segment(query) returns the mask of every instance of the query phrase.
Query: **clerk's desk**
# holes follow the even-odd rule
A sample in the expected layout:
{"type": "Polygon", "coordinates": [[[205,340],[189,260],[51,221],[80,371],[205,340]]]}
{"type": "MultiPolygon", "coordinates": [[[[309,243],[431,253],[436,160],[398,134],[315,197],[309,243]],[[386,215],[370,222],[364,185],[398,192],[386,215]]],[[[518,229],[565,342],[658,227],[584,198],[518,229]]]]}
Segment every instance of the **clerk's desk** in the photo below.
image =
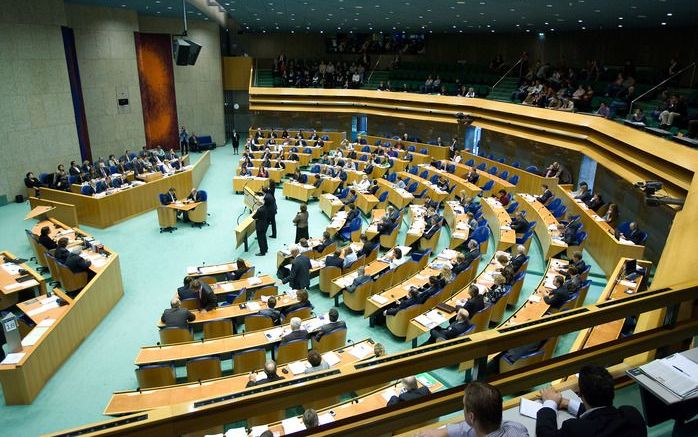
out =
{"type": "MultiPolygon", "coordinates": [[[[114,393],[104,411],[104,415],[120,415],[173,405],[179,403],[192,403],[240,392],[244,391],[249,378],[249,373],[237,373],[233,375],[199,382],[180,384],[144,390],[132,390],[114,393]]],[[[339,368],[356,363],[359,359],[351,353],[355,348],[362,349],[369,345],[370,351],[367,356],[361,359],[369,359],[373,357],[373,340],[368,339],[328,352],[340,360],[332,368],[339,368]]],[[[294,375],[288,364],[278,366],[277,373],[286,380],[301,378],[304,374],[294,375]]],[[[254,388],[264,387],[263,384],[254,388]]],[[[305,362],[308,360],[299,360],[305,362]]]]}
{"type": "Polygon", "coordinates": [[[87,196],[82,194],[46,188],[40,188],[40,194],[42,199],[74,205],[77,212],[78,219],[81,224],[102,228],[108,227],[148,211],[156,209],[160,205],[159,194],[167,192],[172,186],[181,197],[186,196],[192,188],[198,186],[210,165],[211,160],[209,151],[205,151],[190,168],[166,177],[123,190],[101,197],[87,196]]]}
{"type": "Polygon", "coordinates": [[[0,310],[4,310],[14,305],[19,301],[20,295],[26,295],[26,292],[34,290],[34,295],[41,295],[46,294],[46,285],[43,277],[27,265],[23,263],[19,264],[9,263],[9,260],[18,260],[15,255],[6,251],[0,252],[0,282],[0,310]],[[18,281],[19,278],[28,276],[32,278],[25,281],[18,281]],[[28,274],[20,274],[18,271],[20,268],[26,270],[28,274]]]}
{"type": "Polygon", "coordinates": [[[615,238],[614,230],[608,223],[599,220],[599,216],[584,204],[576,201],[571,193],[572,185],[558,185],[549,187],[555,196],[561,198],[563,204],[568,207],[568,214],[581,216],[580,220],[584,225],[584,230],[588,235],[585,247],[591,254],[607,276],[611,276],[616,266],[618,259],[624,258],[642,259],[644,252],[645,246],[632,244],[625,244],[615,238]]]}
{"type": "MultiPolygon", "coordinates": [[[[105,257],[92,253],[86,255],[91,258],[103,258],[99,262],[93,261],[91,269],[95,274],[73,300],[59,291],[55,293],[66,301],[67,305],[57,308],[39,301],[47,298],[43,295],[22,303],[17,307],[23,312],[37,325],[47,318],[54,320],[40,336],[36,344],[24,347],[22,359],[15,365],[0,365],[0,381],[7,405],[29,404],[34,400],[44,386],[62,364],[103,319],[123,295],[123,287],[118,254],[104,246],[105,257]]],[[[33,232],[37,233],[43,226],[50,226],[52,236],[60,232],[71,240],[75,240],[75,235],[90,236],[79,229],[72,229],[53,218],[33,226],[33,232]]]]}
{"type": "Polygon", "coordinates": [[[76,209],[74,205],[35,197],[29,197],[29,202],[31,210],[24,219],[27,220],[32,218],[40,220],[51,218],[54,218],[71,227],[75,227],[79,225],[76,209]]]}

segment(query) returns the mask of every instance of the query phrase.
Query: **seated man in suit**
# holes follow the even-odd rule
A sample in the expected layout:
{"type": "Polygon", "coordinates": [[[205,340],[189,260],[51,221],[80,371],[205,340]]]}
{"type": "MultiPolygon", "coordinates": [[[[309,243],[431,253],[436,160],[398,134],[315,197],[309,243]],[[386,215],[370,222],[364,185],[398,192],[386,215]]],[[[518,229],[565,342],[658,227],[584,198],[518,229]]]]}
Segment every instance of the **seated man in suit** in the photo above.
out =
{"type": "Polygon", "coordinates": [[[258,314],[262,316],[269,317],[272,321],[274,325],[279,325],[281,321],[281,313],[279,310],[275,309],[277,302],[276,298],[274,296],[270,296],[267,302],[267,308],[261,309],[258,314]]]}
{"type": "Polygon", "coordinates": [[[594,365],[587,365],[580,369],[578,378],[579,384],[579,393],[582,403],[576,400],[563,398],[556,390],[549,388],[541,390],[541,397],[543,401],[543,407],[537,412],[536,429],[536,436],[541,437],[558,436],[571,437],[584,436],[607,437],[647,437],[647,428],[641,413],[633,406],[622,406],[617,408],[613,406],[614,392],[614,383],[613,378],[605,368],[594,365]],[[559,430],[557,424],[557,408],[565,408],[575,418],[564,421],[559,430]]]}
{"type": "Polygon", "coordinates": [[[455,436],[464,437],[487,436],[512,437],[529,437],[528,431],[525,426],[518,422],[502,420],[503,399],[501,394],[497,388],[484,382],[474,381],[466,384],[463,400],[463,413],[465,417],[465,421],[450,424],[442,428],[428,430],[420,433],[419,437],[442,437],[455,436]]]}
{"type": "Polygon", "coordinates": [[[419,387],[417,379],[412,375],[401,380],[402,387],[398,396],[393,396],[388,400],[387,406],[392,406],[402,402],[414,400],[429,395],[430,393],[429,389],[425,386],[419,387]]]}
{"type": "Polygon", "coordinates": [[[376,226],[378,234],[377,238],[381,235],[389,235],[393,230],[395,225],[386,213],[380,220],[376,226]]]}
{"type": "Polygon", "coordinates": [[[277,370],[276,363],[272,360],[270,360],[265,363],[264,368],[264,373],[266,377],[258,380],[255,372],[252,372],[249,377],[249,380],[246,386],[247,388],[259,385],[277,381],[283,379],[283,376],[277,375],[277,370]]]}
{"type": "Polygon", "coordinates": [[[360,211],[356,206],[355,203],[349,203],[344,209],[348,208],[349,210],[346,217],[346,222],[347,224],[354,220],[355,218],[359,217],[360,211]]]}
{"type": "Polygon", "coordinates": [[[571,224],[567,226],[563,225],[564,224],[559,224],[557,228],[559,238],[563,240],[567,245],[573,246],[578,244],[577,235],[577,228],[571,224]]]}
{"type": "Polygon", "coordinates": [[[510,227],[518,234],[524,233],[528,230],[529,224],[525,217],[525,211],[519,210],[516,215],[512,221],[510,227]]]}
{"type": "Polygon", "coordinates": [[[430,337],[424,345],[432,344],[436,342],[453,339],[458,337],[467,331],[472,325],[469,319],[469,314],[467,310],[460,308],[457,313],[455,319],[446,329],[439,326],[435,327],[430,330],[430,337]]]}
{"type": "Polygon", "coordinates": [[[362,243],[362,248],[357,252],[357,256],[367,256],[377,248],[378,244],[373,242],[369,240],[366,234],[361,234],[360,239],[362,243]]]}
{"type": "Polygon", "coordinates": [[[546,304],[550,305],[550,309],[558,309],[569,299],[570,295],[568,288],[564,284],[564,278],[561,276],[556,276],[553,280],[553,284],[556,288],[545,295],[543,299],[546,304]]]}
{"type": "Polygon", "coordinates": [[[339,321],[339,314],[337,308],[331,308],[328,314],[329,318],[329,322],[321,326],[319,330],[314,337],[316,341],[320,341],[323,336],[337,329],[347,328],[345,321],[339,321]]]}
{"type": "Polygon", "coordinates": [[[318,244],[314,247],[314,251],[321,253],[330,245],[332,244],[332,239],[329,233],[330,232],[324,231],[323,234],[322,238],[319,244],[318,244]]]}
{"type": "Polygon", "coordinates": [[[477,184],[479,177],[475,169],[470,169],[467,174],[466,177],[467,182],[474,184],[477,184]]]}
{"type": "Polygon", "coordinates": [[[183,285],[177,289],[177,296],[180,301],[187,299],[194,299],[194,298],[198,299],[198,295],[191,290],[191,286],[192,278],[189,276],[185,276],[183,281],[183,285]]]}
{"type": "Polygon", "coordinates": [[[91,265],[91,261],[88,260],[81,257],[80,254],[82,250],[80,247],[76,247],[71,249],[69,254],[64,263],[66,267],[67,267],[74,273],[89,272],[89,268],[91,265]]]}
{"type": "Polygon", "coordinates": [[[308,293],[306,289],[301,289],[296,292],[296,296],[298,303],[289,306],[282,310],[282,313],[284,317],[296,310],[307,307],[312,310],[315,307],[310,303],[308,293]]]}
{"type": "Polygon", "coordinates": [[[391,205],[389,205],[387,209],[387,215],[389,218],[393,223],[397,223],[400,219],[400,211],[391,205]]]}
{"type": "Polygon", "coordinates": [[[188,328],[188,323],[195,320],[195,315],[187,309],[180,306],[181,303],[179,299],[173,298],[171,301],[171,308],[165,309],[161,317],[161,321],[165,324],[166,327],[188,328]]]}
{"type": "Polygon", "coordinates": [[[452,267],[452,274],[457,275],[464,271],[469,267],[469,263],[467,262],[465,257],[462,253],[458,253],[455,262],[452,267]]]}
{"type": "Polygon", "coordinates": [[[629,231],[627,235],[620,233],[620,236],[627,240],[631,241],[635,244],[641,244],[643,237],[636,222],[631,222],[629,225],[629,231]]]}
{"type": "Polygon", "coordinates": [[[308,331],[302,328],[302,320],[298,317],[292,317],[290,323],[291,331],[287,334],[282,337],[280,344],[283,345],[296,340],[307,340],[308,336],[308,331]]]}
{"type": "Polygon", "coordinates": [[[599,210],[604,203],[600,194],[596,193],[594,193],[589,200],[585,202],[587,206],[595,212],[599,210]]]}
{"type": "Polygon", "coordinates": [[[344,252],[343,268],[346,268],[353,264],[358,259],[357,255],[353,250],[350,245],[345,247],[344,252]]]}
{"type": "Polygon", "coordinates": [[[328,267],[337,267],[342,268],[343,266],[343,260],[341,257],[341,253],[342,253],[341,249],[336,249],[333,254],[329,255],[325,258],[325,266],[328,267]]]}
{"type": "Polygon", "coordinates": [[[576,267],[572,266],[568,268],[568,269],[565,275],[566,279],[563,285],[566,287],[570,295],[571,295],[577,292],[581,286],[581,278],[578,271],[576,267]]]}
{"type": "Polygon", "coordinates": [[[478,286],[474,284],[471,284],[468,289],[469,296],[468,300],[461,304],[459,301],[456,305],[456,308],[462,308],[466,310],[471,317],[478,313],[479,311],[483,310],[485,306],[484,295],[480,294],[480,290],[478,286]]]}
{"type": "Polygon", "coordinates": [[[511,258],[509,262],[513,269],[516,273],[523,265],[527,259],[525,246],[521,245],[517,245],[515,252],[516,254],[511,258]]]}
{"type": "Polygon", "coordinates": [[[573,197],[576,199],[580,200],[585,203],[589,201],[591,199],[592,195],[591,191],[588,186],[589,185],[585,182],[581,182],[578,190],[572,193],[573,197]]]}
{"type": "Polygon", "coordinates": [[[429,239],[431,238],[440,230],[441,226],[440,227],[441,217],[439,216],[433,216],[430,224],[426,229],[423,234],[423,238],[425,239],[429,239]]]}
{"type": "Polygon", "coordinates": [[[67,248],[69,241],[68,237],[61,237],[57,242],[57,246],[54,253],[54,256],[59,263],[65,263],[66,260],[70,252],[67,248]]]}
{"type": "Polygon", "coordinates": [[[408,296],[405,298],[394,303],[387,309],[383,311],[383,316],[394,316],[400,311],[409,307],[413,305],[423,303],[420,299],[420,292],[418,288],[414,286],[411,286],[408,292],[408,296]]]}
{"type": "Polygon", "coordinates": [[[554,197],[552,192],[546,184],[541,185],[543,189],[543,193],[539,196],[536,197],[537,200],[544,205],[545,205],[554,197]]]}
{"type": "Polygon", "coordinates": [[[38,242],[48,250],[56,249],[58,247],[56,242],[50,237],[50,229],[47,225],[41,228],[39,239],[38,237],[38,242]]]}
{"type": "Polygon", "coordinates": [[[199,311],[203,314],[209,311],[214,310],[217,306],[217,297],[209,285],[195,279],[191,282],[190,286],[192,291],[196,296],[199,300],[201,310],[199,311]]]}
{"type": "Polygon", "coordinates": [[[329,369],[330,367],[328,363],[323,359],[321,354],[315,350],[311,350],[308,354],[307,360],[311,367],[306,368],[304,373],[308,374],[329,369]]]}
{"type": "Polygon", "coordinates": [[[357,276],[346,288],[347,293],[353,293],[359,286],[370,281],[371,281],[371,276],[365,274],[365,266],[360,266],[357,271],[357,276]]]}
{"type": "Polygon", "coordinates": [[[575,267],[577,271],[581,274],[586,268],[587,266],[585,262],[583,260],[583,256],[581,251],[575,251],[572,256],[572,261],[571,259],[570,267],[575,267]]]}
{"type": "Polygon", "coordinates": [[[357,199],[357,195],[354,189],[351,189],[345,198],[341,199],[344,204],[345,205],[349,205],[354,203],[357,199]]]}
{"type": "Polygon", "coordinates": [[[481,255],[479,243],[474,239],[469,240],[467,245],[468,249],[466,253],[464,254],[466,262],[470,265],[475,259],[481,255]]]}

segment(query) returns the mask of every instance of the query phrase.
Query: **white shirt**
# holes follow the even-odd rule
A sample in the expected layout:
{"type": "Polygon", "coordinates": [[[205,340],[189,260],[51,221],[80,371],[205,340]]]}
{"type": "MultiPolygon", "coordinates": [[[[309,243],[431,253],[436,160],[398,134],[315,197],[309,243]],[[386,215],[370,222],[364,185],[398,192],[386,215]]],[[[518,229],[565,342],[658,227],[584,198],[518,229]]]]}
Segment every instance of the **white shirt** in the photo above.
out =
{"type": "MultiPolygon", "coordinates": [[[[525,426],[517,422],[511,421],[503,421],[499,429],[486,435],[486,437],[529,437],[528,431],[525,426]]],[[[447,432],[449,437],[476,437],[477,435],[475,430],[464,421],[447,425],[447,432]]]]}
{"type": "Polygon", "coordinates": [[[401,258],[397,259],[393,259],[390,264],[390,269],[393,270],[400,266],[408,261],[408,257],[403,255],[401,258]]]}
{"type": "Polygon", "coordinates": [[[361,179],[356,185],[357,189],[361,191],[366,191],[370,186],[370,181],[367,179],[361,179]]]}
{"type": "Polygon", "coordinates": [[[352,252],[346,255],[344,259],[343,266],[345,268],[347,267],[357,260],[357,256],[355,252],[352,251],[352,252]]]}

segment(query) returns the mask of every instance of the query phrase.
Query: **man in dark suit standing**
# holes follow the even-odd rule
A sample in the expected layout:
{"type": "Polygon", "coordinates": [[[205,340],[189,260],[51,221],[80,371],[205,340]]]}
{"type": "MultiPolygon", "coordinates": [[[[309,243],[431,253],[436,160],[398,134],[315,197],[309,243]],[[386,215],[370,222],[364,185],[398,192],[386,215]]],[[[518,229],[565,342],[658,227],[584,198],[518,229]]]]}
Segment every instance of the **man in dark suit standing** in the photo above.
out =
{"type": "Polygon", "coordinates": [[[217,306],[217,297],[208,284],[204,284],[198,280],[193,280],[191,283],[191,289],[197,296],[200,302],[201,313],[203,314],[209,311],[214,310],[217,306]]]}
{"type": "Polygon", "coordinates": [[[171,308],[165,309],[161,317],[161,321],[165,324],[166,327],[175,327],[184,329],[188,329],[188,322],[195,321],[195,315],[185,308],[180,307],[180,299],[174,298],[171,302],[171,308]]]}
{"type": "Polygon", "coordinates": [[[467,310],[461,308],[457,313],[456,318],[447,328],[442,328],[438,326],[430,330],[430,338],[424,345],[432,344],[438,341],[450,340],[458,337],[467,331],[472,326],[469,320],[469,314],[467,310]]]}
{"type": "Polygon", "coordinates": [[[610,437],[647,437],[647,429],[644,419],[638,410],[631,406],[622,406],[617,408],[613,406],[614,392],[614,383],[613,378],[605,368],[593,365],[581,367],[579,374],[579,394],[583,403],[572,399],[565,399],[556,390],[549,388],[541,390],[541,397],[543,401],[543,407],[537,412],[536,429],[536,436],[541,437],[575,437],[579,436],[610,437]],[[564,421],[559,430],[557,426],[557,408],[565,408],[575,418],[564,421]]]}
{"type": "Polygon", "coordinates": [[[273,207],[270,199],[265,196],[263,205],[258,208],[253,214],[252,217],[255,221],[255,229],[260,251],[255,256],[264,256],[268,250],[268,246],[266,238],[266,232],[268,227],[270,214],[273,207]]]}
{"type": "Polygon", "coordinates": [[[417,380],[414,376],[409,376],[401,380],[402,388],[401,393],[397,396],[393,395],[388,402],[386,406],[392,406],[401,402],[405,402],[421,398],[430,394],[429,389],[424,386],[419,388],[417,380]]]}
{"type": "Polygon", "coordinates": [[[240,138],[238,133],[237,130],[233,130],[232,135],[231,141],[234,153],[235,155],[239,154],[239,144],[240,138]]]}
{"type": "Polygon", "coordinates": [[[271,235],[268,237],[274,239],[277,237],[276,221],[275,218],[278,210],[273,188],[269,188],[265,187],[263,190],[264,194],[264,201],[266,205],[267,201],[271,206],[269,213],[268,221],[271,226],[271,235]]]}
{"type": "Polygon", "coordinates": [[[295,290],[305,289],[309,288],[309,278],[311,266],[309,258],[305,255],[301,254],[297,246],[291,248],[291,254],[293,258],[291,265],[291,271],[289,276],[285,278],[284,283],[288,282],[291,288],[295,290]]]}
{"type": "Polygon", "coordinates": [[[346,329],[346,323],[343,321],[338,321],[339,317],[338,309],[332,308],[329,312],[329,323],[322,325],[319,330],[314,337],[316,341],[320,341],[323,336],[337,329],[346,329]]]}

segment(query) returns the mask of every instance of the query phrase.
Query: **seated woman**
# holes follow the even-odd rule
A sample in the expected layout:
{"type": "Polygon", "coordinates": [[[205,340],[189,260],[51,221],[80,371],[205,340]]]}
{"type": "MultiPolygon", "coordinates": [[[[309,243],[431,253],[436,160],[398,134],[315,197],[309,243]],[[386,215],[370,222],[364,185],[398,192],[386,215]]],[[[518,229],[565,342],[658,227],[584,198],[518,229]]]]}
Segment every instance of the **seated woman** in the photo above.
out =
{"type": "Polygon", "coordinates": [[[32,172],[28,172],[25,176],[24,181],[25,186],[28,188],[32,188],[37,189],[43,186],[43,185],[39,179],[35,177],[33,173],[32,172]]]}
{"type": "Polygon", "coordinates": [[[265,165],[261,165],[258,169],[257,173],[257,177],[264,178],[268,178],[269,176],[269,174],[267,170],[264,166],[265,165]]]}
{"type": "Polygon", "coordinates": [[[289,306],[282,310],[282,313],[285,317],[292,312],[299,309],[303,308],[308,307],[312,310],[314,307],[309,300],[308,292],[304,289],[301,289],[296,292],[296,297],[299,302],[295,304],[289,306]]]}
{"type": "Polygon", "coordinates": [[[495,273],[493,276],[494,282],[492,286],[490,287],[486,293],[486,299],[489,303],[493,305],[507,292],[506,281],[505,277],[499,273],[495,273]]]}
{"type": "Polygon", "coordinates": [[[252,175],[251,171],[249,170],[247,166],[243,163],[242,167],[240,169],[240,176],[251,177],[252,175]]]}
{"type": "Polygon", "coordinates": [[[232,272],[226,273],[226,280],[237,280],[241,279],[244,274],[248,272],[249,268],[247,266],[243,258],[238,258],[236,262],[236,270],[232,272]]]}

